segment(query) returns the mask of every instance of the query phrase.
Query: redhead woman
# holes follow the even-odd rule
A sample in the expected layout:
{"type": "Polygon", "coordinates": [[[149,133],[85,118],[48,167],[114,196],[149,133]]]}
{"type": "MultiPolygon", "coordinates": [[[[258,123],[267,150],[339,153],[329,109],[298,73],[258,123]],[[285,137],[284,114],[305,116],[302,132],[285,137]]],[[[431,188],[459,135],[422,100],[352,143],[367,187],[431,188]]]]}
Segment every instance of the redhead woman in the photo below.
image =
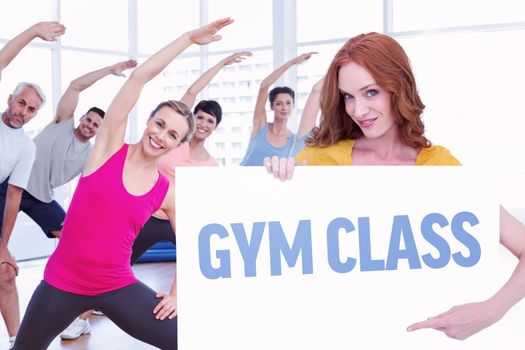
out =
{"type": "MultiPolygon", "coordinates": [[[[320,98],[321,118],[319,126],[306,141],[306,147],[295,158],[265,158],[265,165],[268,171],[281,180],[291,179],[296,160],[299,164],[317,165],[460,165],[460,163],[445,147],[434,145],[424,135],[424,127],[421,116],[425,107],[420,98],[408,57],[400,45],[391,37],[376,33],[360,34],[346,42],[333,59],[326,75],[320,98]]],[[[513,274],[501,289],[490,298],[477,302],[456,306],[446,312],[408,326],[407,331],[414,331],[423,328],[433,328],[453,338],[464,339],[493,324],[503,317],[508,310],[525,296],[525,226],[507,212],[504,208],[500,208],[500,242],[519,259],[513,274]]]]}

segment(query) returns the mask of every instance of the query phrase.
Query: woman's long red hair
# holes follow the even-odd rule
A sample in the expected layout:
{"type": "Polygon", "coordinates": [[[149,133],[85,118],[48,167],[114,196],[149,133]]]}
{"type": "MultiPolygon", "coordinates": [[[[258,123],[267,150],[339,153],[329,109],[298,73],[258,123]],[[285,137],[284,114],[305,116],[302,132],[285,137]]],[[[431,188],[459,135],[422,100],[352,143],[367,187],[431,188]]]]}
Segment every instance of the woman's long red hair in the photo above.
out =
{"type": "Polygon", "coordinates": [[[306,142],[308,146],[328,146],[345,139],[357,139],[363,135],[361,130],[346,112],[343,97],[338,87],[338,79],[339,69],[348,62],[355,62],[370,72],[376,83],[391,94],[391,104],[395,120],[399,127],[401,140],[405,144],[414,148],[430,147],[430,142],[424,135],[424,125],[421,119],[421,115],[425,107],[420,98],[417,90],[416,83],[407,55],[399,44],[389,36],[377,33],[368,33],[359,35],[347,41],[335,56],[326,74],[320,98],[321,116],[320,125],[313,130],[311,135],[306,142]]]}

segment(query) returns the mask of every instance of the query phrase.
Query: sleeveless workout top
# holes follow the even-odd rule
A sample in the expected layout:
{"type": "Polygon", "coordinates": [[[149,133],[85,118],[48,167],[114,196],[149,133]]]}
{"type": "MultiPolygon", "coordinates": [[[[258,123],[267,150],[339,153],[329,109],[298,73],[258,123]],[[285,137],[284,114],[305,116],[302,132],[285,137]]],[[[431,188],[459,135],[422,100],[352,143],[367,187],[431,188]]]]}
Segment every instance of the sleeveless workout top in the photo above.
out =
{"type": "Polygon", "coordinates": [[[169,187],[168,179],[160,174],[154,186],[146,194],[137,196],[131,194],[125,189],[122,177],[128,147],[125,143],[121,149],[111,156],[101,167],[91,174],[80,178],[66,216],[59,244],[49,259],[44,272],[44,280],[54,287],[67,292],[91,296],[122,288],[136,282],[130,263],[133,242],[142,226],[161,205],[169,187]]]}
{"type": "Polygon", "coordinates": [[[293,156],[296,154],[290,154],[290,152],[295,143],[296,135],[292,133],[284,146],[280,147],[274,146],[268,142],[269,123],[266,123],[264,126],[254,137],[250,139],[246,153],[240,164],[242,166],[262,166],[264,158],[268,156],[269,157],[275,156],[280,157],[286,157],[293,156]]]}

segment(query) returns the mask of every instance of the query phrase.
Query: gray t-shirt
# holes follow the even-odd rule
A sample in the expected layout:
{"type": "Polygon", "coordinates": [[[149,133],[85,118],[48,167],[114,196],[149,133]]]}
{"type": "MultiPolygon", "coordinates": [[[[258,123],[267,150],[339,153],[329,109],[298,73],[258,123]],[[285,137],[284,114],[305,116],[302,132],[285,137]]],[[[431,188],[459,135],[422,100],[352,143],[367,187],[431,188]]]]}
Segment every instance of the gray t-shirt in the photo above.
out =
{"type": "Polygon", "coordinates": [[[39,200],[48,203],[53,200],[53,189],[65,184],[70,181],[82,172],[87,157],[92,147],[90,142],[82,143],[74,136],[74,119],[70,118],[59,123],[52,122],[43,129],[33,140],[36,145],[36,155],[26,191],[39,200]]]}

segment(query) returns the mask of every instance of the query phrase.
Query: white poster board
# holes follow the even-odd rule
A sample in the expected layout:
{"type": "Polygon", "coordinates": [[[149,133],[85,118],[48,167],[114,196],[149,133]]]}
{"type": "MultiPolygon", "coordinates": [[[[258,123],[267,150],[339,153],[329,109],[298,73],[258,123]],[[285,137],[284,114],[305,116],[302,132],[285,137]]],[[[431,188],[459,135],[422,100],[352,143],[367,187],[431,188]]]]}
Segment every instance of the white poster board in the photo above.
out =
{"type": "Polygon", "coordinates": [[[522,344],[524,338],[506,331],[503,320],[463,342],[453,340],[434,330],[406,331],[408,325],[445,311],[454,305],[486,299],[498,290],[508,275],[499,274],[498,261],[499,249],[498,236],[499,216],[497,199],[491,192],[494,179],[483,170],[464,167],[298,167],[292,181],[281,182],[266,173],[262,167],[198,167],[176,169],[178,315],[179,350],[224,349],[377,349],[387,347],[408,349],[473,349],[522,344]]]}

